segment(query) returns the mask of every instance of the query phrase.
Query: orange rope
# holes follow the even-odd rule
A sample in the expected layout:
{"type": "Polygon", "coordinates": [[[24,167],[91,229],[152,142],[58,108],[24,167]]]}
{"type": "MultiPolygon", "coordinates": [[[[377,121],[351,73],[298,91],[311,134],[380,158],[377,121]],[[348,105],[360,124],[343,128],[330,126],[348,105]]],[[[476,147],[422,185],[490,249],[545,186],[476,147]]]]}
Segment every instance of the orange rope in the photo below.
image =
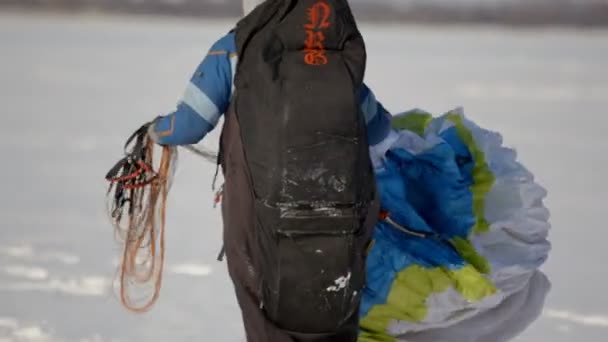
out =
{"type": "MultiPolygon", "coordinates": [[[[171,173],[174,149],[164,146],[158,172],[155,176],[148,180],[135,186],[124,186],[130,193],[132,198],[130,214],[128,218],[120,268],[119,283],[120,299],[123,306],[132,312],[141,313],[148,311],[158,299],[162,283],[162,277],[165,255],[165,232],[166,204],[171,173]],[[136,305],[129,294],[130,287],[148,283],[153,282],[153,292],[143,305],[136,305]],[[144,257],[143,263],[137,260],[143,253],[144,257]],[[157,230],[159,234],[158,242],[161,246],[157,246],[157,230]]],[[[146,138],[147,152],[144,161],[138,161],[141,172],[154,172],[149,165],[153,165],[153,150],[154,144],[151,139],[146,138]]],[[[120,229],[120,222],[114,222],[115,226],[120,229]]]]}

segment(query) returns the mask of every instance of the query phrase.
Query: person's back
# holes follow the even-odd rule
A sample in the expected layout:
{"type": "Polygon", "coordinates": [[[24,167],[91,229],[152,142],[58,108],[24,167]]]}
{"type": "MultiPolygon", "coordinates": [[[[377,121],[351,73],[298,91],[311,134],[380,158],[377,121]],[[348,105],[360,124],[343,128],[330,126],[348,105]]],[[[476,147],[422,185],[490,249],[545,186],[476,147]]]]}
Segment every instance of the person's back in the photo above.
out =
{"type": "Polygon", "coordinates": [[[159,144],[182,145],[195,143],[216,125],[221,114],[226,113],[221,141],[220,158],[225,179],[222,204],[225,250],[229,269],[242,313],[249,341],[294,341],[298,338],[314,341],[356,341],[358,332],[358,311],[365,280],[365,254],[379,210],[375,190],[375,180],[368,149],[369,145],[381,141],[390,131],[390,116],[363,83],[366,58],[365,47],[346,0],[268,0],[239,22],[235,29],[216,43],[193,77],[182,102],[174,113],[156,120],[149,130],[159,144]]]}

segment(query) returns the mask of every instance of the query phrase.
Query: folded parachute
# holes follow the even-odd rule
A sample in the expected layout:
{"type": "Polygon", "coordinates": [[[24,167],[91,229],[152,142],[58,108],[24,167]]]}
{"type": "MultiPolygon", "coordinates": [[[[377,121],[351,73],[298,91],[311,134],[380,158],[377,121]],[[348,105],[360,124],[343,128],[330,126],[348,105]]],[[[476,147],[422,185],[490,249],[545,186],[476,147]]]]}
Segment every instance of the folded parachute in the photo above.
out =
{"type": "Polygon", "coordinates": [[[414,110],[394,117],[394,130],[388,139],[371,150],[383,207],[388,218],[377,223],[373,243],[368,256],[368,285],[362,298],[360,342],[384,341],[457,341],[461,342],[506,341],[521,333],[540,314],[550,283],[540,270],[551,248],[547,239],[549,214],[543,203],[546,192],[523,165],[517,162],[514,150],[504,147],[499,134],[482,129],[464,117],[461,108],[435,118],[425,112],[414,110]]]}

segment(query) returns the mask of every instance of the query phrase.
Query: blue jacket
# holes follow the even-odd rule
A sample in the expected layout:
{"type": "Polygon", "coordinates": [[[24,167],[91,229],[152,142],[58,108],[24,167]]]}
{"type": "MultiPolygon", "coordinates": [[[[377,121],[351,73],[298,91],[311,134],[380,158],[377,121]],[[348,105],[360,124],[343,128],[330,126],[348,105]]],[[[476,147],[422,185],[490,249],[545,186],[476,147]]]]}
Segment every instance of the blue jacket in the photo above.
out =
{"type": "MultiPolygon", "coordinates": [[[[162,145],[184,145],[197,143],[209,132],[213,130],[221,116],[227,111],[234,90],[233,83],[236,70],[237,57],[234,33],[229,33],[217,41],[210,50],[195,72],[186,88],[183,98],[174,112],[158,119],[153,129],[158,137],[157,142],[162,145]]],[[[364,84],[359,93],[360,104],[368,126],[369,145],[374,145],[383,140],[389,133],[391,116],[376,99],[373,92],[364,84]]]]}

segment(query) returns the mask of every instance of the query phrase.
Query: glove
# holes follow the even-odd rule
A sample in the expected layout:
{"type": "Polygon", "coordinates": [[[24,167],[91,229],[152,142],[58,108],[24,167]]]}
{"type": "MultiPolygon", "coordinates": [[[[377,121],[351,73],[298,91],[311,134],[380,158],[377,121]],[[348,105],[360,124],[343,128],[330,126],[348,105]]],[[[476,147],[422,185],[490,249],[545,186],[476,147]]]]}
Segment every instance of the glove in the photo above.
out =
{"type": "Polygon", "coordinates": [[[155,123],[163,117],[161,116],[157,116],[156,118],[149,123],[148,122],[147,134],[155,143],[161,145],[159,142],[160,138],[160,136],[158,132],[157,132],[155,128],[156,127],[155,123]]]}

